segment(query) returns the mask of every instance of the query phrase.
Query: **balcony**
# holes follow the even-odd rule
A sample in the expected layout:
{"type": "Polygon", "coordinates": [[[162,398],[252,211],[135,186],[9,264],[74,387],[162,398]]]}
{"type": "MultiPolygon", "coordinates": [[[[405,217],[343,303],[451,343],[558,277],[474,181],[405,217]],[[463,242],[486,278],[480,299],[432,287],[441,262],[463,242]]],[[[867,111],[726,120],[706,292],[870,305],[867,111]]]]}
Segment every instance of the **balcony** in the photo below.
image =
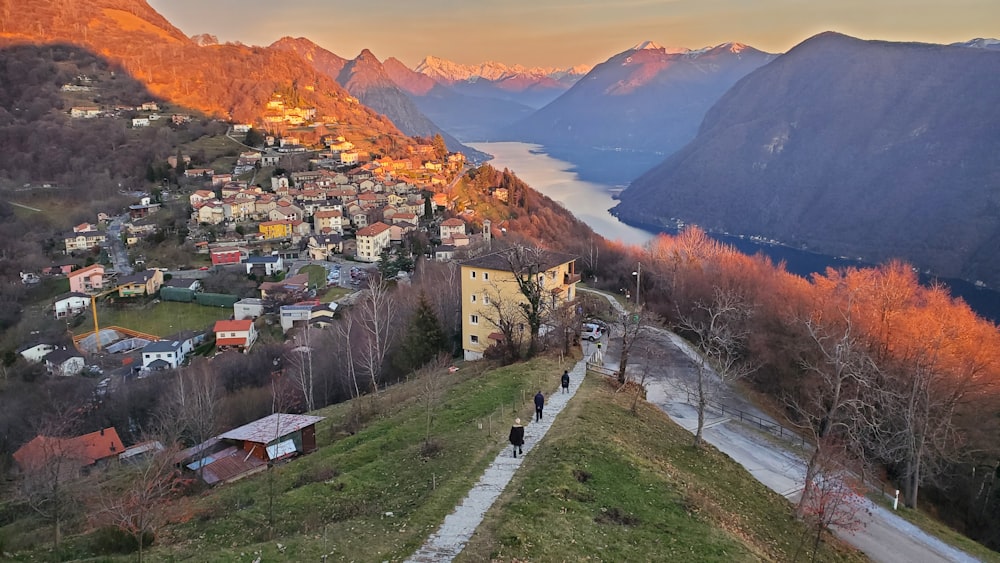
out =
{"type": "Polygon", "coordinates": [[[564,276],[564,280],[563,285],[570,285],[581,281],[581,275],[573,273],[565,273],[564,276]]]}

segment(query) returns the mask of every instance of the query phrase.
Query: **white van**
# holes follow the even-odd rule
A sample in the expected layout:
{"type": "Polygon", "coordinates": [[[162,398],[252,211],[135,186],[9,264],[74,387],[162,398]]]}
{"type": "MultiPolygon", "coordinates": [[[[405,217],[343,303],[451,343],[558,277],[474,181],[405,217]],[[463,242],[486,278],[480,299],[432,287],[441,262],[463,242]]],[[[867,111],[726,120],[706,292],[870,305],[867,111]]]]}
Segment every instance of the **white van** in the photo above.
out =
{"type": "Polygon", "coordinates": [[[581,339],[589,340],[593,342],[601,339],[603,335],[601,327],[598,325],[590,323],[584,323],[582,326],[581,335],[581,339]]]}

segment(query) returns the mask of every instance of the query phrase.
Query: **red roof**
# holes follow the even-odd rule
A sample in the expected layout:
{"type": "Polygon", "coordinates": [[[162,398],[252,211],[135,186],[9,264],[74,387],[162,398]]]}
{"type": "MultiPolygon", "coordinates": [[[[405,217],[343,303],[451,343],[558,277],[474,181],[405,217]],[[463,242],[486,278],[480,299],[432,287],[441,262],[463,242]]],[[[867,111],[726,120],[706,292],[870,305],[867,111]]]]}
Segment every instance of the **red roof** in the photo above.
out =
{"type": "Polygon", "coordinates": [[[220,320],[215,323],[214,328],[214,332],[232,332],[249,331],[253,323],[252,320],[247,319],[245,320],[220,320]]]}
{"type": "Polygon", "coordinates": [[[440,226],[448,226],[446,227],[455,226],[463,226],[466,224],[463,220],[456,218],[451,218],[442,222],[440,226]]]}
{"type": "Polygon", "coordinates": [[[389,229],[389,225],[387,225],[381,222],[377,222],[372,224],[357,231],[356,236],[374,236],[379,234],[389,229]]]}
{"type": "Polygon", "coordinates": [[[73,438],[60,438],[48,437],[39,435],[16,451],[13,455],[16,462],[23,468],[29,468],[38,467],[52,459],[60,457],[78,462],[82,466],[92,465],[98,461],[110,457],[116,457],[125,450],[124,446],[114,427],[110,427],[105,429],[73,438]]]}

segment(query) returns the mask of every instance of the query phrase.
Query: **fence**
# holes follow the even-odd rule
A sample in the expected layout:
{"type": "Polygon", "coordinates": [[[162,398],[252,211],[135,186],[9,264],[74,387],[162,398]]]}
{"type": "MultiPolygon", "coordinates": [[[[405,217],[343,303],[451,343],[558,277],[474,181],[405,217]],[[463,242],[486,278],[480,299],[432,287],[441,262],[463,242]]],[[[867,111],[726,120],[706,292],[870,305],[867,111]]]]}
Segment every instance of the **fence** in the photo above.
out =
{"type": "MultiPolygon", "coordinates": [[[[719,412],[723,416],[727,415],[732,419],[737,419],[741,422],[751,424],[776,436],[788,440],[797,440],[800,444],[800,446],[805,447],[806,443],[805,439],[800,435],[785,428],[779,424],[773,422],[756,415],[710,400],[705,401],[707,407],[719,412]]],[[[686,402],[697,407],[697,399],[691,392],[687,392],[686,402]]]]}

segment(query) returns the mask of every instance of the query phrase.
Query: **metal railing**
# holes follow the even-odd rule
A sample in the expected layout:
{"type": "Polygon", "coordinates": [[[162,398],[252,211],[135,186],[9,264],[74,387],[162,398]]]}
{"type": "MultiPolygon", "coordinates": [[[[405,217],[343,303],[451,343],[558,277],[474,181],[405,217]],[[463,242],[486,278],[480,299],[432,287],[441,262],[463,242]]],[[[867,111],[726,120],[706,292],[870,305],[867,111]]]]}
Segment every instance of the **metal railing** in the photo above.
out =
{"type": "MultiPolygon", "coordinates": [[[[783,439],[798,441],[801,447],[805,447],[806,443],[805,438],[791,430],[785,429],[782,425],[753,414],[723,404],[712,400],[706,400],[706,407],[718,412],[723,416],[728,416],[734,420],[738,419],[740,422],[751,424],[776,436],[783,439]]],[[[687,392],[686,397],[686,402],[691,405],[697,407],[697,398],[692,392],[687,392]]]]}

